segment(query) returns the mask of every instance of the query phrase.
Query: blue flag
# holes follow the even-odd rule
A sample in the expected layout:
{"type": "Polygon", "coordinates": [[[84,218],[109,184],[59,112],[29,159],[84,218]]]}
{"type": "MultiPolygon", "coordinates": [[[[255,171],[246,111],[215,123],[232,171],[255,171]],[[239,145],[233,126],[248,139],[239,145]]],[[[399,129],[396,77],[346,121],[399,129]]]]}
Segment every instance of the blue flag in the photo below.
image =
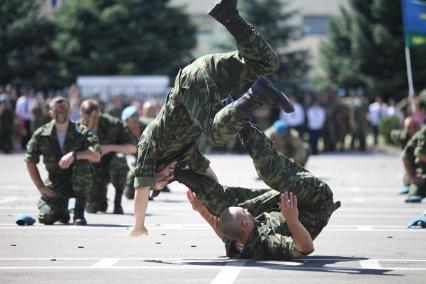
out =
{"type": "Polygon", "coordinates": [[[415,0],[403,0],[403,9],[404,29],[406,32],[413,33],[419,33],[426,32],[426,2],[423,2],[415,0]]]}

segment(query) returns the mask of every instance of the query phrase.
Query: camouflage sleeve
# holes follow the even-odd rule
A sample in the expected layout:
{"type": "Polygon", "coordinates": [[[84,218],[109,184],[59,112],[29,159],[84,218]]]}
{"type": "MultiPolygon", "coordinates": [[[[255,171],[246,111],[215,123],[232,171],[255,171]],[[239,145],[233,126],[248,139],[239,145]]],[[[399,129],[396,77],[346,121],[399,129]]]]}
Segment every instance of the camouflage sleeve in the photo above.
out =
{"type": "Polygon", "coordinates": [[[264,253],[267,258],[274,259],[284,259],[302,257],[306,255],[298,251],[295,247],[294,242],[292,237],[278,234],[269,235],[261,239],[261,241],[264,253]]]}
{"type": "Polygon", "coordinates": [[[39,162],[41,153],[38,146],[37,141],[37,132],[35,132],[29,142],[27,143],[25,156],[24,157],[24,161],[29,162],[33,162],[31,163],[38,164],[39,162]]]}
{"type": "Polygon", "coordinates": [[[85,137],[84,150],[90,149],[90,148],[99,153],[103,153],[102,152],[98,137],[86,128],[84,131],[85,131],[85,137]]]}
{"type": "Polygon", "coordinates": [[[138,145],[138,150],[136,163],[135,170],[135,177],[134,186],[135,188],[142,187],[154,187],[156,180],[155,175],[155,171],[157,164],[156,147],[155,143],[152,139],[151,141],[146,141],[138,145]]]}
{"type": "Polygon", "coordinates": [[[409,160],[412,163],[414,163],[415,158],[414,151],[417,145],[417,139],[418,135],[414,135],[407,143],[402,152],[401,156],[405,159],[409,160]]]}

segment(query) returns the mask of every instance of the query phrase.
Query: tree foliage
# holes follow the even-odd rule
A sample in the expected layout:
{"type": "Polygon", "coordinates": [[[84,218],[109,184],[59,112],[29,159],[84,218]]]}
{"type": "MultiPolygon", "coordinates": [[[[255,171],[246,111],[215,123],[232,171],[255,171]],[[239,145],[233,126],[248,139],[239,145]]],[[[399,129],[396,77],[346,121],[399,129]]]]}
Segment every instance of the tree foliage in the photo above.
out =
{"type": "Polygon", "coordinates": [[[54,69],[54,55],[50,47],[50,43],[54,33],[54,26],[47,19],[42,17],[40,13],[40,8],[43,1],[39,0],[29,1],[18,1],[0,0],[0,84],[31,85],[38,88],[44,88],[50,85],[51,75],[54,69]]]}
{"type": "Polygon", "coordinates": [[[195,29],[190,23],[188,17],[178,9],[169,7],[168,0],[125,0],[89,0],[75,1],[65,1],[65,5],[55,14],[54,22],[57,28],[57,32],[53,46],[59,57],[59,75],[66,83],[70,83],[79,75],[112,75],[155,74],[171,74],[180,66],[189,61],[190,51],[196,44],[195,29]]]}
{"type": "MultiPolygon", "coordinates": [[[[335,89],[342,87],[344,88],[365,87],[369,96],[373,97],[379,95],[385,98],[393,97],[399,99],[407,95],[407,81],[402,20],[401,0],[351,0],[346,7],[342,8],[339,16],[332,19],[330,27],[330,33],[328,38],[321,47],[321,65],[325,72],[324,80],[328,88],[335,89]]],[[[426,87],[424,79],[426,75],[426,47],[418,47],[411,50],[413,72],[415,85],[420,89],[426,87]]]]}

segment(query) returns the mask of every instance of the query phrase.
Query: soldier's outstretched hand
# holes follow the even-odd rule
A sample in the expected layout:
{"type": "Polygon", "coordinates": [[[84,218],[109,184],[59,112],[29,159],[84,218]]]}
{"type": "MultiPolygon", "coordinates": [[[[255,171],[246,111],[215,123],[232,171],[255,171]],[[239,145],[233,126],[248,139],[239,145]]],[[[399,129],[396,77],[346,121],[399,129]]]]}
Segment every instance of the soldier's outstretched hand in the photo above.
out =
{"type": "Polygon", "coordinates": [[[291,192],[290,193],[286,192],[281,194],[281,201],[279,204],[283,217],[285,218],[287,222],[293,222],[298,221],[298,214],[299,214],[297,206],[297,198],[295,194],[291,192]]]}
{"type": "Polygon", "coordinates": [[[143,236],[144,235],[148,235],[148,230],[144,227],[142,228],[133,228],[130,234],[130,236],[135,237],[143,236]]]}

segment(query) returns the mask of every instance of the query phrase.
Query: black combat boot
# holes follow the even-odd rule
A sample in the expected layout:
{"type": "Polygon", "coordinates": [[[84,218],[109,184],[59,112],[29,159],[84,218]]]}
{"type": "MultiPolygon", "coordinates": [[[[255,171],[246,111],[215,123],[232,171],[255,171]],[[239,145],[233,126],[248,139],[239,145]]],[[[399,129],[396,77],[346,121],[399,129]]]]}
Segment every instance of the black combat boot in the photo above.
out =
{"type": "Polygon", "coordinates": [[[74,225],[79,226],[83,226],[87,225],[87,222],[84,216],[85,207],[86,207],[87,200],[88,199],[84,198],[79,197],[81,198],[76,198],[75,204],[74,215],[74,225]]]}
{"type": "Polygon", "coordinates": [[[272,82],[264,76],[259,76],[248,91],[240,98],[233,103],[236,105],[236,109],[239,114],[244,117],[249,117],[253,111],[264,105],[277,106],[281,107],[285,112],[289,113],[294,111],[294,107],[291,102],[288,98],[283,92],[279,90],[274,87],[272,82]]]}
{"type": "Polygon", "coordinates": [[[122,200],[123,190],[121,189],[116,189],[115,197],[114,202],[114,207],[113,214],[124,214],[124,212],[121,204],[122,200]]]}
{"type": "Polygon", "coordinates": [[[238,42],[244,39],[253,29],[244,19],[242,19],[237,8],[237,0],[220,0],[214,2],[208,11],[208,14],[214,18],[219,22],[224,25],[227,29],[233,36],[236,40],[238,42]]]}

